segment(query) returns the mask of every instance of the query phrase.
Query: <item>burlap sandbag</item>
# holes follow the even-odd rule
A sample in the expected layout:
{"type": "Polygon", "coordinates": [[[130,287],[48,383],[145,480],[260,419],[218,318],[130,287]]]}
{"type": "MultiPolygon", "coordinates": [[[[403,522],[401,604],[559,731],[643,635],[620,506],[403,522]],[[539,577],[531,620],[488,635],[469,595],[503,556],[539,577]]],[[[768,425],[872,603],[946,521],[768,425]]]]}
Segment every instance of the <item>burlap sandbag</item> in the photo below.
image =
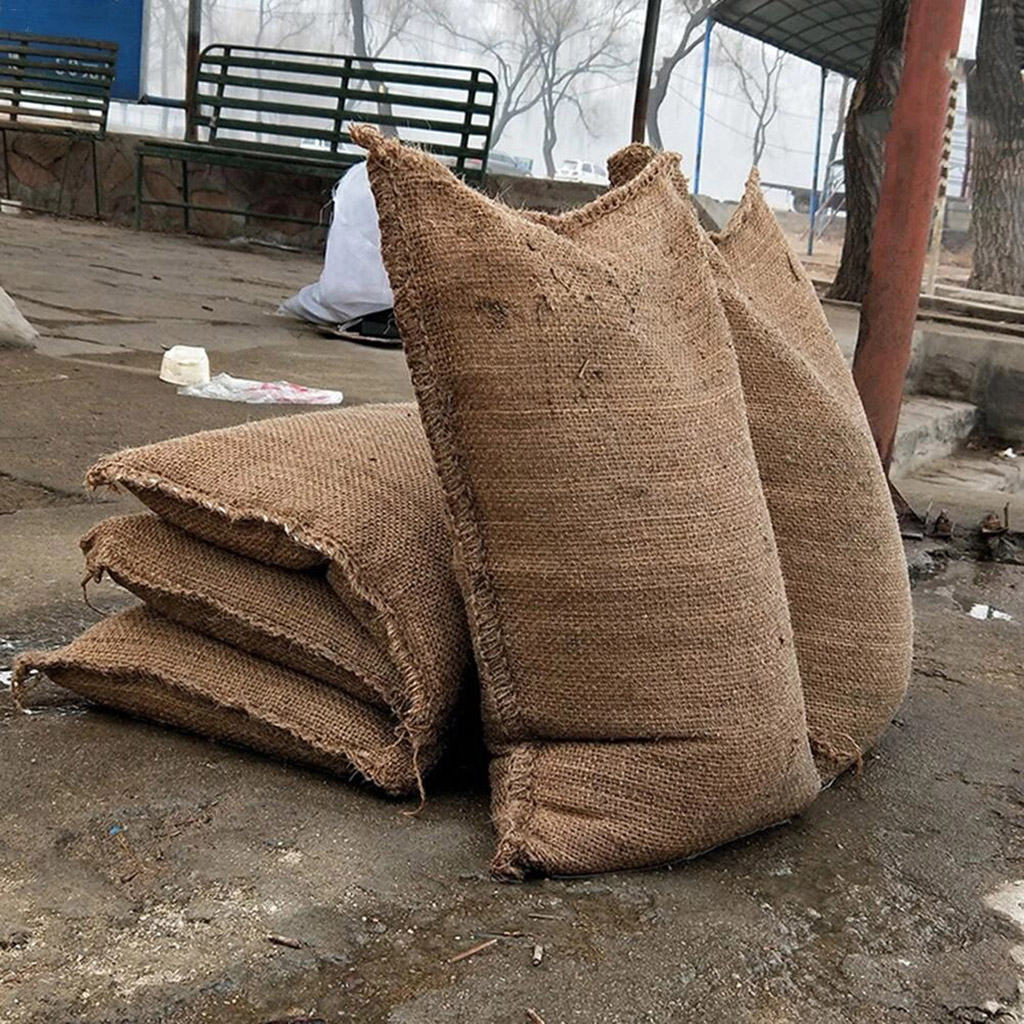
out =
{"type": "Polygon", "coordinates": [[[732,276],[720,275],[722,300],[733,329],[759,465],[780,551],[789,599],[812,744],[819,768],[826,781],[858,759],[890,722],[905,693],[911,670],[913,631],[909,581],[903,546],[881,464],[854,382],[834,338],[812,284],[764,200],[755,171],[726,229],[712,238],[732,276]]]}
{"type": "Polygon", "coordinates": [[[90,580],[99,580],[106,574],[166,617],[263,659],[272,661],[342,689],[362,700],[381,707],[403,709],[401,675],[378,642],[335,593],[322,574],[299,572],[262,564],[200,540],[153,514],[113,517],[98,524],[80,540],[90,580]]]}
{"type": "MultiPolygon", "coordinates": [[[[734,337],[756,456],[779,549],[788,596],[813,752],[825,782],[858,759],[889,723],[906,690],[912,654],[912,621],[909,582],[902,543],[882,469],[854,382],[830,329],[811,281],[765,202],[755,171],[748,181],[742,201],[724,231],[711,237],[710,255],[720,296],[734,337]]],[[[632,145],[609,158],[609,174],[620,183],[636,175],[656,154],[648,147],[632,145]]],[[[675,180],[682,195],[689,192],[681,175],[675,180]]]]}
{"type": "Polygon", "coordinates": [[[529,871],[585,872],[656,863],[689,855],[781,820],[808,804],[819,790],[810,751],[778,559],[750,443],[734,355],[691,207],[676,194],[667,173],[673,158],[665,156],[627,186],[566,217],[539,224],[471,191],[434,160],[370,130],[353,128],[352,135],[366,146],[396,311],[423,417],[454,526],[456,567],[465,596],[481,681],[485,730],[492,754],[493,812],[500,839],[493,869],[512,878],[529,871]]]}
{"type": "Polygon", "coordinates": [[[27,654],[17,660],[15,671],[15,697],[21,700],[27,674],[37,670],[62,686],[101,704],[127,713],[348,776],[362,775],[396,796],[408,792],[415,772],[410,744],[396,742],[394,724],[390,716],[330,686],[187,629],[143,606],[106,618],[57,652],[27,654]]]}
{"type": "Polygon", "coordinates": [[[167,520],[223,550],[287,568],[327,563],[327,579],[340,601],[377,644],[401,690],[389,701],[401,727],[392,741],[409,745],[414,770],[407,781],[411,790],[438,756],[441,736],[472,663],[461,596],[451,568],[442,497],[415,405],[407,403],[287,416],[189,436],[120,452],[101,460],[87,476],[91,486],[125,486],[167,520]]]}

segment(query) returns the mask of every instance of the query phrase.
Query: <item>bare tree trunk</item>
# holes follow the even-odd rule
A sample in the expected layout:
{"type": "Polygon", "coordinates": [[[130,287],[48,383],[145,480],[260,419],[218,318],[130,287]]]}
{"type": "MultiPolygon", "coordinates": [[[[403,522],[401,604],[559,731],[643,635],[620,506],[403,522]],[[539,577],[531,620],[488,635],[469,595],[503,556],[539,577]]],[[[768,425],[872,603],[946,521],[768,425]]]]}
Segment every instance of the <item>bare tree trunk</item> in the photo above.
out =
{"type": "Polygon", "coordinates": [[[838,103],[836,125],[831,137],[826,166],[826,179],[837,157],[839,142],[843,135],[844,116],[847,106],[851,81],[850,77],[843,77],[841,91],[838,103]]]}
{"type": "Polygon", "coordinates": [[[857,82],[846,121],[844,152],[846,215],[845,237],[840,265],[834,282],[828,292],[829,297],[860,302],[867,287],[870,251],[884,168],[884,141],[889,128],[893,103],[898,92],[903,63],[903,38],[910,0],[883,0],[881,16],[867,72],[857,82]]]}
{"type": "Polygon", "coordinates": [[[352,19],[353,51],[356,56],[369,56],[367,49],[365,11],[364,0],[350,0],[350,7],[352,19]]]}
{"type": "MultiPolygon", "coordinates": [[[[364,0],[349,0],[352,21],[353,51],[355,56],[367,58],[371,56],[368,49],[366,26],[366,17],[364,0]]],[[[386,101],[386,91],[382,85],[370,82],[366,83],[368,87],[380,92],[383,99],[377,103],[378,117],[393,117],[393,106],[386,101]]],[[[399,137],[399,132],[395,126],[388,124],[377,124],[381,134],[386,136],[399,137]]],[[[367,66],[371,69],[375,69],[375,65],[368,61],[367,66]]]]}
{"type": "Polygon", "coordinates": [[[972,169],[972,228],[974,236],[974,264],[968,287],[1016,295],[1024,294],[1024,88],[1014,36],[1014,0],[983,0],[977,45],[977,61],[968,82],[968,107],[974,142],[972,169]]]}
{"type": "Polygon", "coordinates": [[[647,133],[651,145],[660,150],[664,148],[663,141],[658,120],[661,107],[667,97],[672,76],[679,64],[703,39],[703,32],[692,38],[695,29],[704,24],[710,3],[705,3],[691,15],[676,49],[663,59],[656,73],[650,90],[647,114],[647,133]]]}
{"type": "Polygon", "coordinates": [[[558,140],[556,120],[557,112],[557,105],[551,102],[546,97],[543,104],[544,112],[544,127],[542,149],[548,178],[554,178],[556,171],[556,166],[554,158],[554,150],[558,140]]]}
{"type": "Polygon", "coordinates": [[[756,167],[759,166],[766,144],[766,128],[763,119],[759,118],[755,128],[753,139],[752,152],[752,166],[756,167]]]}

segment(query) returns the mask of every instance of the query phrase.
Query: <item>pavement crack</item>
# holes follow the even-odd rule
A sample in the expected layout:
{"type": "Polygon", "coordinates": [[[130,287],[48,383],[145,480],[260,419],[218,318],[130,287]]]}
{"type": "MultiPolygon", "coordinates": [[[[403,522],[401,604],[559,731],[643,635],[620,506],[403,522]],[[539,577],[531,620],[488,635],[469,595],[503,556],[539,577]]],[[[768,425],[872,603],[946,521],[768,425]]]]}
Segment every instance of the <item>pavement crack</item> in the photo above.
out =
{"type": "Polygon", "coordinates": [[[123,323],[144,322],[125,317],[111,310],[85,308],[60,304],[41,299],[34,295],[29,295],[13,291],[7,291],[10,296],[27,304],[31,304],[68,313],[98,317],[102,318],[100,322],[109,323],[123,323]]]}
{"type": "Polygon", "coordinates": [[[969,681],[952,676],[939,669],[918,667],[914,669],[914,674],[928,678],[934,678],[962,686],[966,686],[970,685],[969,681]]]}

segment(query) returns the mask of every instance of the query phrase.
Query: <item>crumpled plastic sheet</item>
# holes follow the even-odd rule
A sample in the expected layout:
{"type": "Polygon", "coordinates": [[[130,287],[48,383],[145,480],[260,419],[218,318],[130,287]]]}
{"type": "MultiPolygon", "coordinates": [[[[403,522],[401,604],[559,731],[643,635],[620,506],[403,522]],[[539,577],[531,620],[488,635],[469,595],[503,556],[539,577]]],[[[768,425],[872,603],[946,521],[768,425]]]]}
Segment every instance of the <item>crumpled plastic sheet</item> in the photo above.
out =
{"type": "Polygon", "coordinates": [[[282,380],[272,381],[261,381],[237,378],[225,373],[214,375],[206,384],[185,386],[178,389],[178,394],[183,396],[214,399],[252,404],[276,404],[329,406],[343,403],[342,391],[306,387],[282,380]]]}

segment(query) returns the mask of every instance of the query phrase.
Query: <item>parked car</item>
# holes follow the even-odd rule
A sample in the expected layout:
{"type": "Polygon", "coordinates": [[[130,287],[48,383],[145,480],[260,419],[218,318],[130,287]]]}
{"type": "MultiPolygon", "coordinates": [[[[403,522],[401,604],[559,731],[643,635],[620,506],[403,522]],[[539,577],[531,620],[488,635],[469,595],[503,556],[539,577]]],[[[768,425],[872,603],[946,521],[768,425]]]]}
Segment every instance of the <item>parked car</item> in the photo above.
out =
{"type": "MultiPolygon", "coordinates": [[[[532,158],[517,157],[501,151],[492,151],[488,154],[486,174],[495,174],[519,176],[531,176],[533,162],[532,158]]],[[[482,162],[476,158],[470,158],[465,161],[466,170],[479,171],[482,162]]],[[[456,162],[454,157],[442,155],[438,157],[439,161],[453,168],[456,162]]]]}
{"type": "Polygon", "coordinates": [[[609,180],[606,167],[602,164],[570,159],[562,161],[555,174],[555,180],[580,182],[608,186],[609,180]]]}
{"type": "Polygon", "coordinates": [[[487,174],[501,174],[517,176],[532,176],[532,170],[533,162],[532,158],[518,157],[502,151],[493,151],[488,155],[487,168],[487,174]]]}

